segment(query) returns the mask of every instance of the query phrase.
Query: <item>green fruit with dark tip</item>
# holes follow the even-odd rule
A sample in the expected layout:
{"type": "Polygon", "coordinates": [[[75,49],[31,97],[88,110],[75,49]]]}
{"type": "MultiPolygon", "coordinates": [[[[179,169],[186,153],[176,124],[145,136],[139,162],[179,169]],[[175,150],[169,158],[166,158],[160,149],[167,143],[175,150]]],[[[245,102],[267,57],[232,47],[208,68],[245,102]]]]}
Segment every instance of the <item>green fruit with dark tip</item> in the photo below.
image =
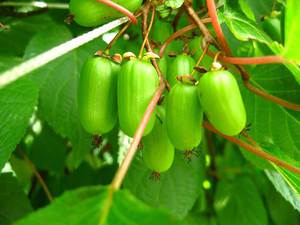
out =
{"type": "Polygon", "coordinates": [[[168,69],[167,79],[170,85],[173,86],[177,83],[177,81],[176,77],[179,76],[183,75],[187,75],[191,74],[196,63],[194,59],[190,56],[186,54],[181,54],[175,58],[168,69]]]}
{"type": "Polygon", "coordinates": [[[171,90],[167,99],[166,116],[166,120],[168,135],[172,143],[177,149],[184,150],[191,150],[199,145],[202,139],[202,131],[203,111],[198,100],[197,91],[197,87],[193,85],[181,83],[177,83],[171,90]]]}
{"type": "Polygon", "coordinates": [[[117,119],[117,75],[121,66],[113,62],[108,59],[100,57],[94,57],[88,59],[85,63],[81,72],[78,91],[78,98],[79,118],[84,129],[91,134],[102,134],[110,131],[116,123],[117,119]]]}
{"type": "MultiPolygon", "coordinates": [[[[122,65],[118,81],[118,99],[119,121],[121,130],[127,135],[132,137],[137,129],[149,104],[157,89],[159,84],[159,81],[157,73],[155,69],[150,62],[146,61],[142,61],[137,59],[131,59],[131,60],[122,65]]],[[[144,131],[144,136],[150,133],[154,125],[155,121],[155,113],[153,113],[144,131]]]]}
{"type": "MultiPolygon", "coordinates": [[[[74,19],[79,25],[87,27],[91,27],[100,25],[110,21],[117,18],[122,17],[122,14],[116,10],[101,3],[96,0],[71,0],[69,4],[69,9],[71,13],[74,17],[74,19]]],[[[132,0],[128,1],[124,0],[114,0],[112,1],[124,7],[130,11],[133,12],[140,8],[143,1],[141,0],[132,0]]]]}
{"type": "Polygon", "coordinates": [[[174,156],[175,148],[171,143],[167,134],[166,125],[164,115],[162,117],[160,114],[160,118],[157,118],[153,129],[150,134],[143,138],[143,153],[142,151],[144,161],[147,167],[152,170],[159,173],[167,171],[172,165],[174,160],[174,156]]]}
{"type": "Polygon", "coordinates": [[[280,18],[276,17],[267,17],[262,21],[262,25],[263,29],[273,40],[279,42],[280,44],[282,40],[281,35],[281,23],[280,18]]]}
{"type": "Polygon", "coordinates": [[[239,88],[238,84],[235,78],[229,71],[220,70],[218,71],[212,71],[205,74],[200,78],[198,86],[198,96],[202,106],[207,116],[210,123],[223,134],[230,136],[238,135],[246,126],[246,112],[241,94],[239,88]]]}

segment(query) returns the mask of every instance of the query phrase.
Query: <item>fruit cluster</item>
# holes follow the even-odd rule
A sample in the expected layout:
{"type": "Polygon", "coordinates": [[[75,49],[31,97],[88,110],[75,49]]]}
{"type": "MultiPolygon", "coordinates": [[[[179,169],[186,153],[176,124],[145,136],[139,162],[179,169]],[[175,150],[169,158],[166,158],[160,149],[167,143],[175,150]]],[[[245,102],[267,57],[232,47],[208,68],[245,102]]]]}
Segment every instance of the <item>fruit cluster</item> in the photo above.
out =
{"type": "MultiPolygon", "coordinates": [[[[200,144],[203,134],[202,126],[204,113],[211,124],[223,134],[231,136],[239,134],[244,128],[246,123],[246,114],[243,102],[237,82],[232,74],[228,70],[216,69],[201,75],[192,71],[196,65],[195,59],[201,58],[203,52],[200,47],[202,37],[194,37],[188,44],[189,52],[177,55],[175,59],[170,60],[165,57],[161,58],[158,63],[160,70],[171,87],[170,93],[165,93],[163,104],[156,107],[149,120],[143,134],[143,155],[146,165],[152,170],[159,173],[168,170],[173,163],[175,149],[186,151],[191,151],[200,144]]],[[[149,58],[150,54],[138,58],[132,53],[126,56],[122,63],[116,63],[107,56],[97,56],[88,59],[83,68],[80,79],[78,98],[80,119],[83,127],[88,132],[95,135],[106,133],[112,130],[118,119],[120,128],[126,135],[133,137],[143,117],[147,107],[159,86],[159,78],[157,72],[150,62],[149,58]]],[[[82,26],[97,26],[121,15],[120,13],[109,7],[94,0],[70,0],[70,9],[75,21],[82,26]],[[82,12],[82,8],[87,9],[82,12]]],[[[172,33],[172,27],[168,22],[157,20],[150,35],[160,46],[172,33]]],[[[132,12],[141,7],[142,0],[127,1],[121,0],[115,0],[114,2],[125,7],[132,12]]],[[[176,50],[177,45],[181,52],[183,46],[178,43],[172,42],[168,49],[176,50]]],[[[205,55],[202,60],[203,65],[212,65],[212,59],[205,55]]]]}
{"type": "MultiPolygon", "coordinates": [[[[229,136],[238,135],[244,128],[246,124],[246,113],[237,81],[230,72],[222,69],[215,69],[200,76],[196,76],[192,83],[190,79],[177,79],[185,76],[189,77],[196,63],[192,57],[186,54],[181,54],[174,59],[169,66],[166,77],[171,87],[170,92],[165,94],[165,99],[161,105],[157,106],[144,131],[143,138],[143,155],[146,165],[152,170],[159,173],[168,170],[173,162],[175,149],[184,150],[192,150],[200,144],[203,135],[202,126],[204,113],[211,124],[222,133],[229,136]]],[[[80,78],[79,93],[78,92],[80,120],[85,130],[92,134],[102,134],[110,131],[115,125],[118,119],[121,130],[132,138],[141,121],[148,105],[155,93],[159,85],[159,78],[157,72],[150,62],[149,57],[138,59],[132,53],[121,64],[114,62],[106,56],[96,56],[87,60],[83,68],[80,78]]]]}

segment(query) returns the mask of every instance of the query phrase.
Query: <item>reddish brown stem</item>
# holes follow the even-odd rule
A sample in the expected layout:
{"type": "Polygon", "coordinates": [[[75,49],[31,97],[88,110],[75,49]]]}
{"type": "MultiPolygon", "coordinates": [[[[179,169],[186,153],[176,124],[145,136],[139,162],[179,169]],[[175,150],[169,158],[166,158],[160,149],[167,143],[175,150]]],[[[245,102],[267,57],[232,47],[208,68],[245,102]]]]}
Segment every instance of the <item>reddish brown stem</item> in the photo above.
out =
{"type": "Polygon", "coordinates": [[[223,56],[221,55],[217,58],[221,61],[225,63],[233,64],[238,65],[257,64],[274,64],[279,63],[277,64],[286,63],[286,60],[281,56],[271,56],[253,57],[233,57],[223,56]]]}
{"type": "Polygon", "coordinates": [[[197,14],[194,10],[191,5],[191,2],[186,0],[184,4],[186,10],[191,19],[193,19],[193,20],[198,27],[202,33],[204,37],[207,42],[212,43],[216,45],[218,44],[215,40],[210,33],[210,32],[202,22],[200,18],[199,18],[197,14]]]}
{"type": "Polygon", "coordinates": [[[207,129],[215,133],[232,142],[236,144],[246,150],[258,156],[279,166],[295,173],[300,174],[300,168],[293,166],[286,162],[281,160],[276,157],[271,155],[264,151],[258,146],[253,146],[241,140],[231,136],[227,136],[221,133],[217,130],[211,125],[207,122],[204,122],[203,126],[207,129]]]}
{"type": "Polygon", "coordinates": [[[124,178],[126,174],[134,156],[138,148],[138,146],[141,140],[144,131],[157,103],[159,100],[165,88],[165,84],[161,80],[160,85],[148,106],[141,122],[136,132],[129,148],[126,156],[125,157],[112,182],[112,188],[115,190],[119,189],[124,178]]]}
{"type": "Polygon", "coordinates": [[[28,157],[19,147],[18,150],[20,154],[21,154],[25,161],[31,169],[34,174],[36,177],[41,186],[47,197],[50,203],[51,202],[53,201],[53,197],[50,191],[49,190],[47,185],[42,177],[31,160],[28,157]]]}
{"type": "Polygon", "coordinates": [[[249,80],[245,80],[243,81],[246,88],[252,92],[266,99],[284,107],[288,109],[294,110],[296,111],[300,111],[300,105],[293,103],[287,101],[272,95],[257,88],[252,85],[249,80]]]}
{"type": "Polygon", "coordinates": [[[148,37],[152,27],[154,21],[155,15],[155,9],[153,6],[152,10],[152,14],[149,26],[145,34],[144,35],[144,40],[141,47],[139,54],[139,58],[143,57],[142,56],[143,51],[145,46],[148,41],[148,37]]]}
{"type": "Polygon", "coordinates": [[[231,55],[231,51],[223,33],[220,25],[218,21],[217,11],[216,10],[216,6],[214,0],[206,0],[208,11],[208,13],[210,17],[212,20],[212,24],[215,31],[217,37],[220,42],[221,46],[224,51],[226,55],[231,55]]]}
{"type": "MultiPolygon", "coordinates": [[[[158,74],[160,78],[160,84],[156,92],[152,98],[137,129],[127,153],[122,163],[117,171],[111,184],[111,190],[112,192],[119,189],[123,181],[131,163],[135,154],[137,150],[145,129],[156,106],[165,88],[165,84],[162,78],[162,76],[157,65],[156,61],[152,59],[152,63],[154,61],[155,63],[155,67],[158,71],[158,74]]],[[[143,14],[143,31],[145,37],[147,30],[147,20],[150,7],[149,3],[145,8],[144,10],[145,10],[143,14]]],[[[147,38],[146,36],[146,47],[147,45],[150,51],[151,47],[147,38]]]]}
{"type": "MultiPolygon", "coordinates": [[[[177,38],[190,31],[198,27],[197,26],[196,24],[191,24],[177,31],[170,36],[161,47],[159,52],[159,56],[162,57],[164,53],[165,50],[170,43],[177,38]]],[[[206,23],[210,23],[211,21],[211,19],[209,18],[205,18],[201,20],[204,24],[206,23]]]]}
{"type": "MultiPolygon", "coordinates": [[[[284,57],[278,55],[270,56],[252,57],[236,57],[224,56],[220,54],[217,59],[222,62],[225,63],[237,65],[241,65],[264,64],[276,64],[276,63],[280,64],[284,63],[288,63],[288,61],[283,58],[284,57]]],[[[207,54],[211,57],[215,57],[217,53],[211,52],[213,51],[208,51],[207,54]]]]}
{"type": "Polygon", "coordinates": [[[133,24],[137,24],[138,23],[137,19],[134,15],[134,14],[129,11],[129,10],[118,4],[110,0],[97,0],[97,1],[106,5],[118,11],[129,18],[132,22],[133,24]]]}

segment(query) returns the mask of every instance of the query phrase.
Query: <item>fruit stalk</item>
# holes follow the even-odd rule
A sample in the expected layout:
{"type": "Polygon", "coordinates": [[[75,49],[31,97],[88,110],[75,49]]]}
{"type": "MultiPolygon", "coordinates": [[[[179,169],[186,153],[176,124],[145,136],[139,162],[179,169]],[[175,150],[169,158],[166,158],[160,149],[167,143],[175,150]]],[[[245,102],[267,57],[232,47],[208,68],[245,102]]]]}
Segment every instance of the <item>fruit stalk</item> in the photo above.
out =
{"type": "Polygon", "coordinates": [[[122,6],[121,6],[110,0],[97,0],[98,2],[106,5],[118,11],[129,18],[133,24],[137,24],[138,23],[137,19],[133,13],[132,13],[128,10],[122,6]]]}
{"type": "MultiPolygon", "coordinates": [[[[164,52],[167,47],[172,41],[181,36],[187,32],[188,32],[198,27],[197,26],[196,24],[191,24],[177,31],[170,36],[161,47],[159,52],[159,56],[162,57],[164,54],[164,52]]],[[[203,24],[210,23],[211,21],[211,19],[209,18],[205,18],[201,20],[203,24]]]]}
{"type": "Polygon", "coordinates": [[[140,123],[137,130],[136,131],[130,146],[124,159],[122,163],[117,171],[113,180],[111,184],[113,190],[118,190],[120,187],[123,181],[131,163],[135,154],[137,150],[145,129],[149,120],[150,119],[155,107],[157,104],[165,88],[165,86],[164,82],[160,81],[160,85],[155,94],[150,102],[140,123]]]}
{"type": "MultiPolygon", "coordinates": [[[[130,146],[124,159],[117,171],[115,175],[111,184],[111,193],[119,189],[123,181],[131,163],[136,152],[143,135],[143,133],[160,98],[163,93],[166,86],[164,82],[163,77],[155,59],[152,59],[153,66],[154,66],[158,74],[160,83],[158,88],[151,100],[138,127],[136,131],[130,146]]],[[[143,24],[142,22],[143,30],[143,34],[145,35],[147,31],[147,21],[150,8],[150,4],[147,4],[143,10],[143,24]]],[[[152,52],[151,45],[146,37],[146,44],[147,50],[152,52]]]]}
{"type": "Polygon", "coordinates": [[[215,31],[217,37],[220,42],[221,46],[224,51],[226,55],[231,55],[231,51],[224,35],[221,28],[220,24],[219,24],[217,15],[216,6],[214,0],[206,0],[208,11],[208,13],[210,17],[212,20],[212,24],[215,31]]]}

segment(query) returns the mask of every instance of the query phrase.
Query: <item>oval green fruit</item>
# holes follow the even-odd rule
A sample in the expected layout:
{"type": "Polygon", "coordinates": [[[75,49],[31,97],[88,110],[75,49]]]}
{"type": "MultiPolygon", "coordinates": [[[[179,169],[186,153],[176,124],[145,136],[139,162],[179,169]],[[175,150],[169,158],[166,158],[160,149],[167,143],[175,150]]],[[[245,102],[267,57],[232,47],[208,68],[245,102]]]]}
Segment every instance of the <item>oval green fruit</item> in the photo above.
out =
{"type": "Polygon", "coordinates": [[[164,78],[168,77],[167,76],[168,67],[168,63],[166,57],[163,57],[158,60],[158,65],[164,78]]]}
{"type": "MultiPolygon", "coordinates": [[[[155,69],[150,62],[142,61],[135,59],[133,59],[122,65],[118,81],[118,98],[119,120],[120,126],[122,131],[129,136],[133,136],[136,130],[142,119],[148,105],[155,93],[159,85],[159,81],[157,73],[155,69]]],[[[150,133],[154,125],[155,119],[155,113],[153,113],[144,132],[144,136],[150,133]]]]}
{"type": "Polygon", "coordinates": [[[191,73],[196,63],[194,59],[192,57],[185,54],[180,54],[182,55],[177,56],[172,63],[171,63],[169,68],[168,69],[167,79],[170,85],[173,86],[177,83],[177,81],[176,77],[182,75],[187,75],[191,73]]]}
{"type": "Polygon", "coordinates": [[[205,74],[200,78],[198,86],[198,96],[202,106],[211,124],[222,133],[229,136],[233,136],[239,134],[244,128],[246,124],[246,113],[244,105],[237,81],[233,75],[228,71],[212,71],[205,74]]]}
{"type": "Polygon", "coordinates": [[[202,139],[202,131],[203,111],[200,105],[197,94],[197,87],[189,84],[177,83],[171,90],[167,99],[166,116],[166,121],[168,134],[171,141],[175,148],[182,150],[191,150],[199,145],[202,139]]]}
{"type": "Polygon", "coordinates": [[[143,153],[142,151],[144,161],[147,167],[152,170],[159,173],[167,171],[172,165],[174,160],[174,156],[175,148],[171,143],[167,134],[165,119],[160,117],[160,119],[157,118],[153,129],[150,134],[143,138],[143,153]]]}
{"type": "Polygon", "coordinates": [[[117,119],[117,75],[121,66],[103,57],[94,57],[88,59],[85,63],[81,72],[78,91],[78,99],[79,115],[82,126],[88,132],[92,134],[101,134],[110,131],[116,123],[117,119]]]}
{"type": "MultiPolygon", "coordinates": [[[[108,6],[98,2],[97,0],[71,0],[69,4],[69,9],[71,13],[74,17],[74,19],[79,25],[87,27],[91,27],[100,25],[110,21],[111,20],[122,16],[122,14],[114,9],[109,7],[108,6]]],[[[133,12],[140,8],[143,1],[141,0],[132,0],[128,1],[124,0],[114,0],[114,2],[124,7],[130,11],[133,12]]]]}
{"type": "Polygon", "coordinates": [[[282,40],[281,35],[281,23],[280,18],[274,17],[266,17],[262,22],[262,26],[264,31],[274,40],[280,43],[281,43],[282,40]]]}

